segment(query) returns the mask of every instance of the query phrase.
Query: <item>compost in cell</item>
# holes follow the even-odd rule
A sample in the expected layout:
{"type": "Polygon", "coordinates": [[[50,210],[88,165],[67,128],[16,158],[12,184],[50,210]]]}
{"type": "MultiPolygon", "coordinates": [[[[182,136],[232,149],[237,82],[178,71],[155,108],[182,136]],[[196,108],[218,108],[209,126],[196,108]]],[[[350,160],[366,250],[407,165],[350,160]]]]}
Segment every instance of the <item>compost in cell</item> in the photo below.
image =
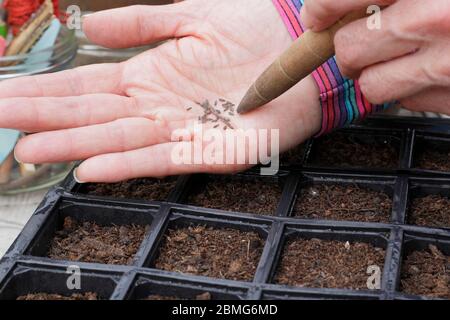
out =
{"type": "Polygon", "coordinates": [[[411,224],[429,227],[446,228],[450,228],[450,199],[447,197],[439,195],[426,195],[428,196],[417,197],[411,200],[407,217],[408,224],[411,224]]]}
{"type": "Polygon", "coordinates": [[[417,142],[414,151],[414,167],[420,169],[448,172],[450,171],[450,141],[446,140],[440,140],[417,138],[417,142]]]}
{"type": "Polygon", "coordinates": [[[388,169],[396,169],[399,165],[399,159],[400,155],[399,150],[400,142],[397,137],[383,136],[379,136],[371,134],[353,134],[345,132],[337,132],[317,139],[313,143],[310,156],[308,160],[308,165],[321,167],[346,168],[388,169]]]}
{"type": "Polygon", "coordinates": [[[224,279],[234,280],[251,281],[255,274],[264,245],[264,241],[256,232],[245,232],[235,229],[227,228],[221,229],[200,225],[183,228],[170,229],[164,238],[159,255],[155,263],[156,268],[164,270],[224,279]]]}
{"type": "Polygon", "coordinates": [[[86,292],[88,293],[76,293],[69,295],[71,296],[66,296],[57,294],[41,293],[32,293],[18,297],[17,300],[40,300],[42,301],[47,300],[51,300],[55,301],[60,300],[99,300],[98,296],[96,293],[90,292],[86,292]]]}
{"type": "Polygon", "coordinates": [[[306,144],[302,144],[298,146],[281,154],[280,157],[280,164],[283,166],[298,166],[303,164],[304,159],[307,145],[306,144]]]}
{"type": "Polygon", "coordinates": [[[385,250],[368,243],[357,242],[329,241],[315,238],[311,239],[297,238],[292,238],[285,244],[277,270],[274,281],[275,283],[292,286],[318,288],[341,288],[358,290],[361,289],[368,289],[367,284],[368,277],[367,274],[368,267],[373,266],[377,266],[381,269],[383,268],[385,256],[385,250]]]}
{"type": "Polygon", "coordinates": [[[426,250],[417,250],[410,253],[405,259],[402,267],[401,286],[401,290],[409,294],[424,296],[435,298],[450,299],[450,256],[446,256],[439,248],[430,244],[426,250]]]}
{"type": "Polygon", "coordinates": [[[110,264],[120,264],[127,265],[132,264],[134,256],[137,252],[141,244],[148,229],[148,226],[136,225],[124,225],[118,226],[114,225],[108,226],[100,226],[93,222],[86,221],[81,223],[70,217],[66,217],[62,229],[57,231],[51,243],[48,253],[48,257],[55,259],[110,264]]]}
{"type": "Polygon", "coordinates": [[[88,195],[101,196],[120,199],[138,199],[150,201],[166,201],[170,193],[174,188],[176,184],[176,178],[158,179],[142,178],[140,179],[134,179],[124,182],[109,184],[104,183],[96,184],[88,184],[81,189],[81,192],[88,194],[88,195]]]}
{"type": "Polygon", "coordinates": [[[384,192],[373,190],[367,187],[359,186],[355,184],[314,184],[314,185],[302,188],[299,193],[293,212],[293,216],[305,219],[323,219],[352,221],[369,222],[389,222],[392,209],[392,200],[390,196],[384,192]]]}
{"type": "Polygon", "coordinates": [[[187,204],[203,207],[237,212],[252,213],[264,215],[275,215],[282,193],[282,187],[277,183],[263,181],[259,179],[253,180],[249,180],[226,178],[224,179],[212,179],[204,184],[197,185],[189,194],[187,200],[187,204]]]}

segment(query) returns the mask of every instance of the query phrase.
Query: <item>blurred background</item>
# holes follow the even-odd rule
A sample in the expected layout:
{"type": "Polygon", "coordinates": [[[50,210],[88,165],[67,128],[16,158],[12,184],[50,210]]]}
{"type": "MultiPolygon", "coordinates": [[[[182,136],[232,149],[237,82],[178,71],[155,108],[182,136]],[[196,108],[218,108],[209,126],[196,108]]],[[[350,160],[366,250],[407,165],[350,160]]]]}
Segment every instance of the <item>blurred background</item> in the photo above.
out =
{"type": "MultiPolygon", "coordinates": [[[[78,66],[89,64],[107,62],[118,62],[126,60],[135,55],[145,50],[149,49],[149,47],[145,47],[119,50],[110,50],[94,45],[87,40],[82,32],[79,29],[76,33],[79,45],[78,54],[75,60],[75,65],[78,66]]],[[[180,1],[160,0],[81,0],[77,1],[71,0],[60,0],[60,8],[63,10],[71,5],[77,5],[85,13],[132,5],[144,4],[149,5],[161,5],[180,1]]]]}

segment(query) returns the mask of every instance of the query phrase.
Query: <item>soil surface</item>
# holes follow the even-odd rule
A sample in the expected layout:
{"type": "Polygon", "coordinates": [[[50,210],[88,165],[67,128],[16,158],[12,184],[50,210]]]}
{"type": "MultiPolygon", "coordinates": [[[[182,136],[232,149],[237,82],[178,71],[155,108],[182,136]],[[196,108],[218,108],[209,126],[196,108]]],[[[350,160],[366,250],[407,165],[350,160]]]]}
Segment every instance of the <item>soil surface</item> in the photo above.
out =
{"type": "MultiPolygon", "coordinates": [[[[155,300],[166,301],[187,300],[185,299],[184,299],[172,296],[153,295],[149,295],[146,299],[143,300],[155,300]]],[[[193,300],[202,301],[212,300],[211,294],[207,292],[206,292],[196,296],[193,300]]]]}
{"type": "Polygon", "coordinates": [[[314,142],[310,158],[308,161],[308,165],[330,167],[346,167],[391,169],[396,168],[399,164],[399,150],[391,143],[386,138],[385,142],[382,137],[372,137],[367,135],[367,141],[364,141],[366,136],[359,137],[356,135],[342,133],[338,132],[333,134],[322,137],[314,142]]]}
{"type": "Polygon", "coordinates": [[[437,227],[445,227],[450,228],[450,199],[439,195],[429,195],[427,196],[413,199],[410,205],[408,216],[408,223],[411,224],[424,226],[437,227]]]}
{"type": "Polygon", "coordinates": [[[415,167],[422,169],[440,171],[450,171],[450,151],[447,152],[443,150],[434,149],[430,147],[423,150],[418,154],[415,167]]]}
{"type": "Polygon", "coordinates": [[[172,178],[162,179],[164,180],[149,178],[135,179],[123,182],[110,184],[90,184],[86,185],[84,192],[90,195],[127,199],[138,199],[152,201],[162,201],[167,200],[169,194],[174,188],[176,184],[176,178],[172,178]]]}
{"type": "Polygon", "coordinates": [[[299,238],[289,240],[285,246],[275,278],[275,282],[279,284],[303,287],[328,288],[367,289],[367,268],[372,265],[377,265],[382,269],[384,264],[385,250],[366,243],[354,243],[335,241],[328,241],[317,239],[303,239],[299,238]]]}
{"type": "Polygon", "coordinates": [[[67,216],[64,221],[63,229],[57,232],[51,243],[48,253],[48,257],[55,259],[110,264],[120,264],[127,265],[132,264],[134,256],[137,252],[143,240],[148,226],[133,225],[121,226],[100,226],[92,222],[79,222],[67,216]]]}
{"type": "Polygon", "coordinates": [[[230,179],[213,180],[191,192],[188,196],[187,203],[191,205],[230,211],[254,213],[264,215],[275,215],[282,192],[282,188],[276,183],[265,183],[261,181],[246,181],[230,179]]]}
{"type": "Polygon", "coordinates": [[[401,290],[409,294],[427,296],[435,298],[441,298],[450,299],[450,256],[445,256],[436,246],[430,245],[428,250],[420,251],[415,251],[408,255],[402,266],[401,286],[401,290]]]}
{"type": "Polygon", "coordinates": [[[192,226],[187,228],[173,229],[169,230],[160,249],[160,254],[155,264],[156,268],[164,270],[232,280],[243,280],[250,281],[253,279],[264,245],[264,241],[256,232],[244,232],[234,229],[216,229],[204,226],[192,226]]]}
{"type": "Polygon", "coordinates": [[[280,155],[280,164],[285,166],[296,165],[302,165],[303,163],[306,146],[302,144],[280,155]]]}
{"type": "Polygon", "coordinates": [[[88,292],[87,293],[79,294],[80,293],[75,293],[69,296],[65,296],[57,294],[39,293],[34,293],[21,296],[18,297],[17,300],[99,300],[99,299],[96,293],[88,292]]]}
{"type": "Polygon", "coordinates": [[[293,215],[299,218],[318,219],[345,220],[363,222],[389,222],[392,208],[392,199],[385,193],[353,185],[336,185],[318,184],[313,186],[301,189],[296,203],[294,207],[293,215]]]}

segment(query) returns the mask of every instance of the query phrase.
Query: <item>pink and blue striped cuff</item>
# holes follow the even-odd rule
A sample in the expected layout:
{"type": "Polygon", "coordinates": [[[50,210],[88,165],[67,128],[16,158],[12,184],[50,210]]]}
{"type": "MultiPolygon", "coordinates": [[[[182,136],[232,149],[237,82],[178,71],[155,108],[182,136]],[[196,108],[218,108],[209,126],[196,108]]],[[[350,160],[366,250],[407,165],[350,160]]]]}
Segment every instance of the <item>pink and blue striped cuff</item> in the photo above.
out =
{"type": "MultiPolygon", "coordinates": [[[[343,77],[338,68],[335,57],[332,57],[312,74],[320,90],[320,100],[322,111],[322,123],[321,128],[317,135],[318,136],[331,132],[335,129],[344,127],[350,124],[360,120],[373,113],[388,108],[391,104],[377,105],[372,104],[362,95],[359,85],[357,81],[343,77]]],[[[300,9],[303,4],[303,0],[272,0],[278,10],[288,29],[293,39],[296,39],[303,33],[304,29],[300,20],[300,9]]]]}

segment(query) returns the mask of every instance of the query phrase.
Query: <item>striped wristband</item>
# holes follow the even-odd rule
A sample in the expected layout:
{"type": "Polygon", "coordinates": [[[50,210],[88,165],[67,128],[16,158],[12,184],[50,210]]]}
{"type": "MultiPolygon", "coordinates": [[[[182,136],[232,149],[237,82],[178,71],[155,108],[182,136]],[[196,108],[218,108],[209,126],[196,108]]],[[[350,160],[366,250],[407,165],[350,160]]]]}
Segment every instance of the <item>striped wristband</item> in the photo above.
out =
{"type": "MultiPolygon", "coordinates": [[[[316,137],[330,132],[337,128],[341,128],[364,118],[370,114],[388,108],[391,104],[376,105],[369,103],[367,99],[362,94],[357,80],[353,80],[343,77],[338,68],[335,57],[333,57],[313,72],[313,76],[320,90],[320,102],[322,110],[322,121],[321,128],[316,137]]],[[[305,30],[300,21],[300,9],[303,4],[303,0],[272,0],[278,10],[290,33],[293,39],[297,39],[305,30]]]]}

